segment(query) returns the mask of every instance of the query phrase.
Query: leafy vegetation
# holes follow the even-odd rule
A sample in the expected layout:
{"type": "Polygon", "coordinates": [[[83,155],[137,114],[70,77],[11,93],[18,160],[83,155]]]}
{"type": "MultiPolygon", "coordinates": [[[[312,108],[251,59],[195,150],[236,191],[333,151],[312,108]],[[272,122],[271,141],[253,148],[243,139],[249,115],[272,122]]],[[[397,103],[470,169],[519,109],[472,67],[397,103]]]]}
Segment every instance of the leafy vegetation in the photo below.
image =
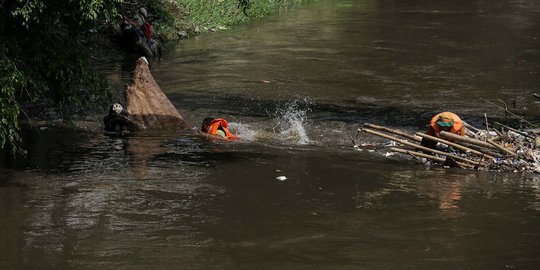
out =
{"type": "Polygon", "coordinates": [[[18,145],[21,141],[19,134],[19,118],[26,105],[39,102],[46,105],[50,111],[55,111],[59,117],[69,121],[74,112],[81,112],[87,107],[108,100],[110,93],[105,78],[92,71],[90,64],[89,44],[93,34],[90,30],[96,28],[96,21],[112,21],[117,15],[117,8],[124,0],[0,0],[0,148],[7,146],[14,152],[21,149],[18,145]]]}

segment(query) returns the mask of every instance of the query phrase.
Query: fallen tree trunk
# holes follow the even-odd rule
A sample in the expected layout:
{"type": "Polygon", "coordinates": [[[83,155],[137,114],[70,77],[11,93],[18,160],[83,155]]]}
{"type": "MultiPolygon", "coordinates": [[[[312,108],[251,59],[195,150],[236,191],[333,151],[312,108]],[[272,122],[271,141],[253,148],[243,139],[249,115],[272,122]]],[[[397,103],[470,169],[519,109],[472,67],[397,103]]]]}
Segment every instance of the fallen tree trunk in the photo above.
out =
{"type": "Polygon", "coordinates": [[[154,79],[149,69],[149,65],[146,58],[142,57],[137,60],[137,64],[133,76],[132,83],[126,87],[124,94],[126,101],[126,111],[132,120],[144,129],[189,129],[188,125],[174,106],[160,88],[154,79]]]}

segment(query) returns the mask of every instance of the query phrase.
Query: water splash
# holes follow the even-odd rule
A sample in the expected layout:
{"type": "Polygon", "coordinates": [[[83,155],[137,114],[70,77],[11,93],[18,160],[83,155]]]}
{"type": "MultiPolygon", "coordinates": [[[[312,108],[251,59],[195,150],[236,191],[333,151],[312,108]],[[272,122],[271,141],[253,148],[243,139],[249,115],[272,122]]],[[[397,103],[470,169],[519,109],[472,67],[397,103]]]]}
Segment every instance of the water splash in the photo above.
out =
{"type": "Polygon", "coordinates": [[[238,135],[241,141],[254,141],[259,137],[262,132],[261,130],[249,124],[238,122],[230,122],[229,124],[229,128],[234,134],[238,135]]]}
{"type": "Polygon", "coordinates": [[[295,100],[288,103],[282,108],[278,108],[275,113],[275,121],[276,125],[274,128],[274,132],[279,134],[284,139],[288,141],[294,141],[300,144],[307,144],[311,142],[307,135],[305,127],[308,123],[308,118],[307,116],[310,111],[308,106],[309,104],[308,100],[299,101],[295,100]]]}
{"type": "Polygon", "coordinates": [[[300,101],[296,100],[277,107],[275,111],[268,113],[272,118],[267,121],[263,121],[251,124],[236,122],[230,122],[229,125],[230,130],[235,134],[239,136],[241,141],[262,141],[275,140],[303,145],[311,143],[305,128],[308,124],[308,113],[310,112],[307,101],[300,101]]]}

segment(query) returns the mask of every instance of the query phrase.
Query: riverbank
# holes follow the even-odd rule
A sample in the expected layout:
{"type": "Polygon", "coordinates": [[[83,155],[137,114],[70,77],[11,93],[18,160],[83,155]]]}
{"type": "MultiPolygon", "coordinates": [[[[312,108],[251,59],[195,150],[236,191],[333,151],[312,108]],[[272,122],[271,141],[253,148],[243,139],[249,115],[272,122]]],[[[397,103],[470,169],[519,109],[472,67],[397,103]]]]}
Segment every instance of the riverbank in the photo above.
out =
{"type": "Polygon", "coordinates": [[[95,1],[90,4],[84,1],[74,1],[67,6],[60,0],[54,0],[32,5],[15,2],[0,3],[0,20],[6,23],[0,25],[0,45],[4,49],[0,51],[0,81],[4,82],[1,87],[0,104],[5,109],[0,126],[0,148],[4,149],[9,144],[14,152],[21,142],[19,122],[26,120],[31,121],[62,119],[67,122],[94,114],[99,114],[110,105],[113,91],[98,67],[104,62],[119,61],[129,53],[117,43],[122,14],[131,18],[138,7],[146,7],[150,13],[156,15],[154,22],[155,37],[162,42],[195,36],[206,32],[225,30],[242,23],[276,12],[281,8],[309,1],[305,0],[256,1],[244,0],[226,0],[206,1],[184,0],[95,1]]]}
{"type": "Polygon", "coordinates": [[[281,9],[308,2],[313,2],[313,0],[290,0],[268,1],[232,0],[199,1],[197,0],[169,0],[165,1],[149,0],[142,0],[140,1],[130,1],[123,4],[119,12],[125,15],[131,15],[140,7],[144,7],[148,9],[149,13],[155,16],[154,29],[157,36],[161,39],[165,41],[187,38],[199,35],[203,33],[221,31],[226,30],[254,19],[260,18],[277,12],[281,9]]]}

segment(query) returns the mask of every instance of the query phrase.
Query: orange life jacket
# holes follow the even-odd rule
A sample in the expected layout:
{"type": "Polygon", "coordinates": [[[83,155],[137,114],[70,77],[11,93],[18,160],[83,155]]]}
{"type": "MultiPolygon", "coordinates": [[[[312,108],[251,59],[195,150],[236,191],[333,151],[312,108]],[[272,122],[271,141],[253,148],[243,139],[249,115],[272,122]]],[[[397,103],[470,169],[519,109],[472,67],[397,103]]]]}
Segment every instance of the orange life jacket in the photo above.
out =
{"type": "Polygon", "coordinates": [[[217,135],[217,131],[220,130],[224,132],[225,134],[225,139],[230,140],[237,140],[238,136],[234,135],[227,129],[228,127],[228,123],[225,119],[219,118],[217,118],[212,121],[208,126],[205,131],[209,134],[213,135],[217,135]]]}
{"type": "Polygon", "coordinates": [[[449,114],[451,115],[454,122],[452,127],[451,128],[448,132],[449,132],[463,136],[464,136],[464,131],[463,124],[460,118],[460,117],[453,113],[449,112],[441,112],[433,117],[431,120],[430,124],[430,128],[428,131],[429,136],[430,135],[435,135],[433,134],[429,134],[433,132],[440,133],[442,129],[441,128],[437,123],[438,120],[440,115],[444,113],[449,114]]]}

